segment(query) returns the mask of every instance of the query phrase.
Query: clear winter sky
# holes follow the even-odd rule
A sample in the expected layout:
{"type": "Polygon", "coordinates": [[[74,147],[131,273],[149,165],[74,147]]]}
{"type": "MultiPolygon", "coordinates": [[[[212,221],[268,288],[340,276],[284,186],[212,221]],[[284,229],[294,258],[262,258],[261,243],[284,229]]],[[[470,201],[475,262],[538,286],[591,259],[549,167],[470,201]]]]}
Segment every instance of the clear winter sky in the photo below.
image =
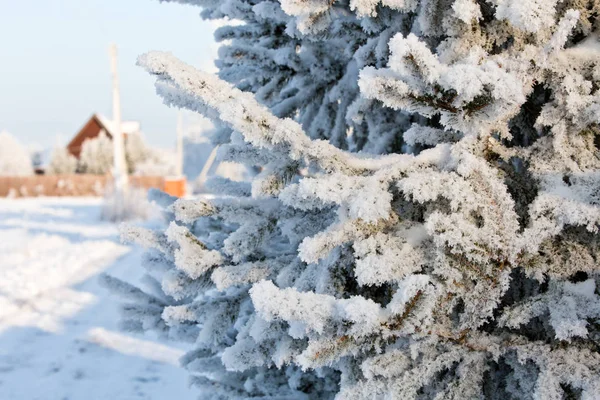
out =
{"type": "Polygon", "coordinates": [[[175,141],[176,111],[165,106],[155,93],[154,80],[134,64],[138,55],[150,50],[168,50],[183,60],[204,69],[214,68],[212,61],[215,51],[213,40],[213,24],[199,19],[200,8],[150,0],[0,0],[0,130],[7,130],[28,145],[54,146],[58,138],[64,143],[76,133],[94,111],[111,116],[111,87],[108,49],[111,42],[118,44],[123,120],[140,120],[147,142],[164,147],[172,147],[175,141]]]}

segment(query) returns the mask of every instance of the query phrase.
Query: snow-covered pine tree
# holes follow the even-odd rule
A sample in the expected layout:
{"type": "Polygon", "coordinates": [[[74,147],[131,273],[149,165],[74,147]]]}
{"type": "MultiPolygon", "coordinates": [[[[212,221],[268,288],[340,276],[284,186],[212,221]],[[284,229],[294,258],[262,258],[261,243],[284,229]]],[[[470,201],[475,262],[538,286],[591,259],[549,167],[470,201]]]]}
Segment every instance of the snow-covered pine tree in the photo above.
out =
{"type": "Polygon", "coordinates": [[[598,2],[510,1],[283,0],[279,2],[254,0],[177,0],[203,6],[203,17],[240,19],[245,23],[220,28],[218,38],[232,40],[220,51],[220,76],[238,88],[163,53],[149,53],[138,62],[157,77],[157,90],[166,103],[203,113],[222,124],[223,159],[232,158],[263,169],[250,185],[219,180],[213,185],[226,195],[212,200],[177,200],[156,192],[153,196],[173,221],[164,232],[127,227],[123,237],[150,247],[145,263],[148,273],[145,291],[107,277],[106,282],[131,299],[124,308],[125,325],[130,329],[151,330],[195,344],[183,361],[205,399],[260,398],[417,399],[600,399],[600,236],[600,93],[600,53],[597,34],[600,6],[598,2]],[[344,120],[343,135],[332,122],[344,120]]]}
{"type": "MultiPolygon", "coordinates": [[[[414,118],[382,106],[380,102],[369,100],[359,95],[358,72],[367,65],[384,67],[388,57],[388,41],[395,33],[409,29],[410,19],[392,10],[383,9],[378,19],[356,18],[345,3],[325,11],[314,22],[316,26],[307,24],[309,17],[297,19],[285,12],[297,8],[294,1],[263,1],[227,0],[218,2],[211,0],[165,0],[202,6],[202,18],[214,20],[227,19],[244,22],[228,24],[215,30],[215,39],[222,44],[216,64],[219,69],[219,76],[242,90],[254,93],[258,101],[269,107],[272,113],[281,118],[290,117],[301,123],[306,134],[313,139],[326,139],[339,148],[378,154],[400,151],[402,146],[402,132],[409,128],[414,118]],[[336,20],[327,30],[321,29],[329,20],[336,20]]],[[[230,129],[222,129],[215,134],[214,141],[218,143],[229,143],[230,129]]],[[[328,4],[329,0],[296,2],[316,5],[317,3],[328,4]]]]}
{"type": "Polygon", "coordinates": [[[31,158],[27,151],[12,135],[5,131],[1,131],[0,134],[0,176],[22,176],[33,175],[33,168],[31,158]]]}
{"type": "Polygon", "coordinates": [[[58,175],[65,174],[72,174],[76,172],[77,168],[77,159],[72,155],[69,152],[65,147],[58,147],[53,150],[50,161],[47,171],[48,174],[58,175]]]}

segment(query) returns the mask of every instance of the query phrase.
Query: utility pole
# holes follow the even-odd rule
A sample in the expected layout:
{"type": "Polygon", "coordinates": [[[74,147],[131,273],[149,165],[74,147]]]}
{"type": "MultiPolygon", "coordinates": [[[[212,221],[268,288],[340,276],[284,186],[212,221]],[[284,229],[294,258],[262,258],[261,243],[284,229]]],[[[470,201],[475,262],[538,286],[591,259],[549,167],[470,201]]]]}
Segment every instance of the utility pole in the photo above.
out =
{"type": "Polygon", "coordinates": [[[113,114],[112,118],[113,128],[113,135],[114,163],[113,174],[116,194],[121,194],[127,191],[128,187],[128,179],[125,155],[125,149],[122,128],[120,98],[119,81],[117,65],[117,48],[115,44],[112,44],[109,50],[111,62],[113,97],[113,114]]]}
{"type": "Polygon", "coordinates": [[[200,173],[198,179],[197,177],[198,186],[203,188],[206,182],[209,170],[210,170],[213,165],[216,158],[217,153],[219,146],[220,145],[218,145],[213,148],[200,173]]]}
{"type": "Polygon", "coordinates": [[[184,160],[183,147],[183,116],[181,111],[178,111],[177,118],[177,158],[176,173],[177,177],[183,177],[184,174],[183,169],[184,160]]]}
{"type": "Polygon", "coordinates": [[[169,177],[165,177],[165,192],[173,196],[180,197],[185,197],[187,190],[187,184],[183,169],[184,160],[183,139],[183,118],[182,113],[180,110],[177,115],[177,120],[176,133],[177,137],[176,146],[176,155],[175,176],[169,177]]]}

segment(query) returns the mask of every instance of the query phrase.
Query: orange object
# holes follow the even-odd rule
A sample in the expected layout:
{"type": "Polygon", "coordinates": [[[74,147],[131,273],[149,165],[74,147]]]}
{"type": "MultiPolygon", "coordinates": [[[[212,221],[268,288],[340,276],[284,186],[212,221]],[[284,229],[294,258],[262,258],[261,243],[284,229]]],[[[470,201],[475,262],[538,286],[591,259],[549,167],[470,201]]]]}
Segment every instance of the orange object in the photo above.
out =
{"type": "Polygon", "coordinates": [[[178,177],[176,178],[165,178],[164,185],[164,191],[168,194],[172,196],[178,197],[182,197],[186,195],[186,177],[178,177]]]}

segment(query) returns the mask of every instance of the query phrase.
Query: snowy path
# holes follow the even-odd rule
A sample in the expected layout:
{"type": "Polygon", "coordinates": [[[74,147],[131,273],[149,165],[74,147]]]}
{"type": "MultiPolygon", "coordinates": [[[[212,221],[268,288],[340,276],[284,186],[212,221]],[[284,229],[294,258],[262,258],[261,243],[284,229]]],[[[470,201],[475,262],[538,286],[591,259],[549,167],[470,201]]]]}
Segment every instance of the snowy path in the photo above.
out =
{"type": "Polygon", "coordinates": [[[133,282],[139,277],[140,250],[119,244],[115,225],[98,222],[99,201],[95,199],[73,199],[41,198],[13,200],[0,199],[0,400],[65,400],[194,399],[194,389],[188,389],[186,372],[175,366],[183,350],[170,343],[156,343],[151,338],[127,335],[118,330],[117,300],[96,282],[97,275],[103,271],[133,282]]]}

